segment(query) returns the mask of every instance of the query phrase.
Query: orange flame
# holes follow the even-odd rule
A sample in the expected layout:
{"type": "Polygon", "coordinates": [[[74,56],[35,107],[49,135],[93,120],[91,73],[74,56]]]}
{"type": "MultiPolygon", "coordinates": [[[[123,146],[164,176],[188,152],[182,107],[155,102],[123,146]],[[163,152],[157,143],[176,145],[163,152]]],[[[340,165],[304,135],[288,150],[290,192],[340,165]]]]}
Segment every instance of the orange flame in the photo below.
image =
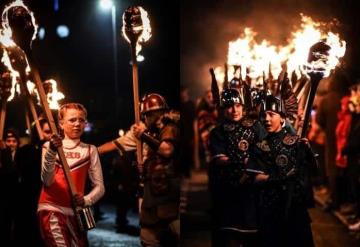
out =
{"type": "MultiPolygon", "coordinates": [[[[143,44],[148,41],[151,37],[152,36],[151,31],[150,21],[148,15],[147,11],[146,11],[141,7],[139,5],[138,9],[139,8],[141,16],[142,22],[142,26],[143,30],[139,38],[138,39],[136,46],[136,55],[138,55],[142,48],[141,44],[143,44]]],[[[127,36],[125,30],[125,23],[124,14],[123,16],[123,20],[122,33],[125,39],[130,43],[130,39],[127,36]]]]}
{"type": "MultiPolygon", "coordinates": [[[[38,26],[37,26],[33,12],[29,10],[27,6],[23,2],[22,0],[17,0],[4,7],[2,14],[2,28],[0,31],[0,43],[5,47],[13,47],[17,45],[12,39],[12,31],[9,25],[8,20],[8,12],[10,8],[15,7],[22,7],[27,10],[31,17],[32,23],[34,27],[34,33],[32,39],[33,41],[37,35],[38,26]]],[[[18,84],[18,80],[20,79],[20,75],[18,71],[15,70],[12,66],[8,52],[4,48],[3,56],[0,61],[9,69],[12,80],[11,96],[8,99],[9,102],[13,99],[16,92],[20,94],[20,88],[18,84]]],[[[26,73],[30,73],[30,67],[27,61],[27,65],[25,71],[26,73]]],[[[35,85],[31,85],[27,83],[29,89],[35,88],[35,85]]]]}
{"type": "Polygon", "coordinates": [[[10,59],[10,58],[6,49],[3,49],[3,55],[1,59],[1,62],[6,66],[10,73],[10,75],[12,82],[11,94],[7,100],[7,101],[11,101],[14,98],[15,92],[20,92],[20,88],[16,87],[17,83],[18,79],[19,81],[20,76],[19,72],[13,69],[10,59]]]}
{"type": "Polygon", "coordinates": [[[59,109],[60,107],[58,102],[63,99],[65,98],[64,94],[57,89],[57,82],[53,79],[49,79],[44,82],[50,83],[51,87],[51,89],[47,94],[47,98],[49,105],[50,108],[53,109],[59,109]]]}
{"type": "MultiPolygon", "coordinates": [[[[43,87],[49,89],[47,90],[45,89],[47,97],[47,99],[50,109],[57,110],[60,108],[59,101],[65,98],[64,94],[58,90],[57,86],[57,82],[53,79],[49,79],[43,82],[49,85],[43,87]]],[[[40,106],[40,98],[37,90],[34,83],[30,81],[27,81],[27,87],[31,95],[37,96],[36,97],[40,106]]]]}
{"type": "Polygon", "coordinates": [[[22,0],[17,0],[4,7],[2,15],[2,29],[0,33],[1,43],[5,45],[6,47],[10,46],[14,46],[15,44],[11,38],[12,36],[12,31],[8,22],[8,10],[13,7],[22,7],[27,10],[31,17],[32,23],[34,27],[34,33],[32,39],[33,40],[35,40],[37,35],[38,27],[33,12],[29,10],[27,6],[24,4],[22,0]]]}
{"type": "MultiPolygon", "coordinates": [[[[243,34],[239,39],[229,42],[227,65],[233,65],[228,67],[228,78],[231,79],[234,75],[234,65],[240,66],[242,79],[245,80],[245,76],[250,76],[253,85],[261,85],[263,80],[263,73],[267,78],[269,70],[274,78],[277,78],[281,72],[284,64],[286,64],[288,74],[295,72],[300,78],[300,73],[305,71],[305,65],[313,69],[320,68],[325,69],[324,76],[328,76],[331,69],[334,69],[339,63],[340,58],[344,56],[346,48],[346,42],[340,39],[339,35],[332,32],[324,32],[324,23],[314,22],[312,18],[301,14],[301,27],[293,33],[286,46],[275,46],[265,39],[259,43],[255,40],[256,34],[251,28],[245,28],[243,34]],[[329,56],[319,64],[308,64],[307,60],[310,46],[323,39],[331,48],[329,56]],[[248,74],[246,71],[248,68],[248,74]]],[[[216,78],[221,82],[224,77],[224,69],[220,67],[215,69],[216,78]]]]}
{"type": "MultiPolygon", "coordinates": [[[[22,7],[26,9],[29,13],[31,17],[33,26],[35,30],[32,39],[33,40],[37,37],[37,33],[38,27],[35,20],[34,15],[22,1],[23,0],[16,0],[10,4],[5,7],[2,16],[2,28],[0,31],[0,43],[5,47],[12,47],[16,46],[15,42],[12,39],[12,32],[8,22],[7,14],[9,9],[13,7],[22,7]]],[[[18,82],[20,78],[19,72],[14,69],[11,62],[7,49],[3,49],[3,56],[0,61],[6,66],[10,73],[12,79],[12,83],[11,94],[7,101],[10,101],[13,99],[16,92],[20,95],[20,88],[18,82]]],[[[48,104],[51,109],[59,109],[58,101],[64,98],[64,94],[58,91],[56,80],[50,79],[46,81],[51,85],[51,89],[47,95],[48,104]]],[[[27,88],[30,94],[36,95],[39,104],[40,103],[39,96],[34,83],[28,80],[26,83],[27,88]]],[[[26,64],[25,73],[29,74],[31,71],[28,61],[26,59],[26,64]]]]}

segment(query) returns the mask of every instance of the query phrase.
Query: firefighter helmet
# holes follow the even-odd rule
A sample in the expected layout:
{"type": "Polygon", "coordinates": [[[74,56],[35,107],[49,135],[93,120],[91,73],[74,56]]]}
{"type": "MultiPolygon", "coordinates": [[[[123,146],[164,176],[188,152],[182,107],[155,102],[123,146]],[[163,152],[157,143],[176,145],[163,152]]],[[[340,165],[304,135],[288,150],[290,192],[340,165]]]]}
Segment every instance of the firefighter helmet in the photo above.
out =
{"type": "Polygon", "coordinates": [[[159,110],[167,110],[168,108],[168,106],[164,97],[158,94],[154,93],[150,94],[149,94],[143,97],[140,107],[141,111],[141,114],[145,114],[152,111],[159,110]]]}

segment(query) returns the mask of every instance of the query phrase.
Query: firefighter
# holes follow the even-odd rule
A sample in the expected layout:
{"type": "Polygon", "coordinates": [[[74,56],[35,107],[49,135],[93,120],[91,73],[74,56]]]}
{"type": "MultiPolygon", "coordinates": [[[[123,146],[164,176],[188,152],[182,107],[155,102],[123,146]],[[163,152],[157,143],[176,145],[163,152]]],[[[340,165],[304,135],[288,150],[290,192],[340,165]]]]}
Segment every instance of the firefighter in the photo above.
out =
{"type": "Polygon", "coordinates": [[[179,208],[180,194],[180,171],[178,158],[180,130],[178,126],[180,117],[178,113],[174,111],[170,111],[168,106],[164,97],[155,93],[147,94],[142,100],[141,105],[141,112],[143,121],[138,124],[134,124],[127,133],[117,139],[101,145],[98,149],[100,154],[115,150],[117,148],[126,152],[133,151],[136,149],[136,140],[140,140],[144,143],[142,151],[143,155],[144,171],[141,175],[141,179],[144,185],[143,190],[139,196],[143,198],[140,211],[140,237],[142,246],[149,246],[153,247],[162,246],[179,246],[180,230],[179,208]]]}

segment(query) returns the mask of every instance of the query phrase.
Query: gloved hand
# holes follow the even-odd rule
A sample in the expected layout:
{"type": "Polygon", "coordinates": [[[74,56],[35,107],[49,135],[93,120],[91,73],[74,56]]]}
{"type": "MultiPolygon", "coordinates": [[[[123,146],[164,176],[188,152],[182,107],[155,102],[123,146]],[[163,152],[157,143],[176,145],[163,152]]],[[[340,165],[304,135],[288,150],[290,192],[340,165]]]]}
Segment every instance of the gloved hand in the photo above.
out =
{"type": "Polygon", "coordinates": [[[146,129],[146,127],[144,123],[142,122],[138,123],[140,124],[135,124],[131,126],[131,130],[133,131],[135,137],[139,139],[140,139],[140,138],[142,134],[146,129]]]}
{"type": "Polygon", "coordinates": [[[83,206],[85,206],[85,202],[84,197],[79,194],[75,194],[73,199],[75,206],[85,207],[83,206]]]}
{"type": "Polygon", "coordinates": [[[55,134],[51,136],[50,141],[50,149],[54,151],[58,150],[56,149],[62,146],[62,140],[59,135],[58,135],[55,134]]]}

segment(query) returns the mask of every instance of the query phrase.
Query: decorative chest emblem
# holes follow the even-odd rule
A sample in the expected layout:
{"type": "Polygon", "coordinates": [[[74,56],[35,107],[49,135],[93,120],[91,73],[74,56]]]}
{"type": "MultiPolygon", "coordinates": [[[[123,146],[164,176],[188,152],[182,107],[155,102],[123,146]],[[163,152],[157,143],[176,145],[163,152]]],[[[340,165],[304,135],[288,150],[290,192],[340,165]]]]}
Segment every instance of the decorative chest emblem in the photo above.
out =
{"type": "Polygon", "coordinates": [[[263,141],[259,143],[257,143],[257,145],[262,151],[269,152],[270,150],[270,148],[267,142],[268,141],[263,140],[265,141],[263,141]]]}
{"type": "Polygon", "coordinates": [[[276,164],[281,167],[283,167],[287,165],[288,163],[288,159],[286,155],[282,154],[280,156],[279,154],[276,158],[276,164]]]}
{"type": "Polygon", "coordinates": [[[298,137],[299,136],[293,135],[286,135],[283,140],[283,143],[286,145],[292,145],[297,141],[298,137]]]}
{"type": "Polygon", "coordinates": [[[239,149],[242,151],[247,151],[249,147],[249,144],[247,140],[242,139],[238,144],[239,149]]]}

